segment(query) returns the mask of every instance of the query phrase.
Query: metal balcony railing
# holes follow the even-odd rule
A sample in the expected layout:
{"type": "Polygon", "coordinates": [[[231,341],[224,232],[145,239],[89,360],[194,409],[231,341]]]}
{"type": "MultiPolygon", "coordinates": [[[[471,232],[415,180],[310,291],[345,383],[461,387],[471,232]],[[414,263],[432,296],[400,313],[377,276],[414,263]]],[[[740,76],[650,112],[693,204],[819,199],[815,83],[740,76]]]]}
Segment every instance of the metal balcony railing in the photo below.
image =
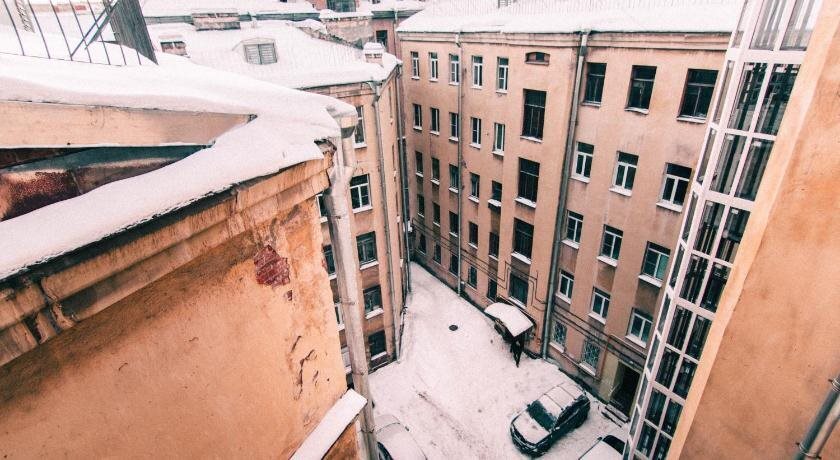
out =
{"type": "Polygon", "coordinates": [[[0,0],[0,53],[54,59],[113,65],[139,65],[156,63],[154,52],[138,0],[0,0]]]}

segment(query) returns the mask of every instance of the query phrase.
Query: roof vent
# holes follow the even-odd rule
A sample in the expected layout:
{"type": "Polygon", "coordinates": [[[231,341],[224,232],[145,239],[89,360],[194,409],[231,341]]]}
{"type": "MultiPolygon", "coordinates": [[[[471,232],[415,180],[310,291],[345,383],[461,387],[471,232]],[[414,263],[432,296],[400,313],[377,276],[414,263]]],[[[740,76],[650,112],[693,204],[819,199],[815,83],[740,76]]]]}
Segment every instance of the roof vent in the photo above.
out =
{"type": "Polygon", "coordinates": [[[375,42],[367,42],[363,48],[363,52],[366,62],[371,63],[382,65],[382,58],[385,50],[382,44],[375,42]]]}

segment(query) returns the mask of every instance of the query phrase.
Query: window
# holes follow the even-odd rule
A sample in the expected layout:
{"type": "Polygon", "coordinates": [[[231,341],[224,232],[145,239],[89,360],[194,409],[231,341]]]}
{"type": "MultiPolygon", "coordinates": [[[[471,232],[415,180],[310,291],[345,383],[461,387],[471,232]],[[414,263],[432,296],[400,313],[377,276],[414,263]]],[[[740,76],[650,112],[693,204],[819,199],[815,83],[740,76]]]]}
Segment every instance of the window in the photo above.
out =
{"type": "Polygon", "coordinates": [[[449,82],[452,84],[459,84],[460,80],[460,63],[459,56],[454,54],[449,54],[449,61],[450,71],[449,82]]]}
{"type": "Polygon", "coordinates": [[[493,232],[489,232],[489,244],[488,255],[493,258],[498,258],[499,250],[499,235],[493,232]]]}
{"type": "Polygon", "coordinates": [[[628,99],[627,108],[640,109],[646,111],[649,107],[656,71],[656,67],[644,66],[633,66],[632,71],[630,89],[628,99]]]}
{"type": "Polygon", "coordinates": [[[439,227],[440,227],[440,208],[439,204],[435,203],[433,203],[433,224],[439,227]]]}
{"type": "Polygon", "coordinates": [[[381,290],[379,285],[363,290],[364,309],[366,314],[370,314],[376,310],[381,309],[381,290]]]}
{"type": "Polygon", "coordinates": [[[440,264],[441,262],[441,247],[439,244],[435,244],[434,247],[433,259],[436,263],[440,264]]]}
{"type": "Polygon", "coordinates": [[[475,266],[469,264],[468,268],[468,272],[467,283],[470,287],[475,288],[477,287],[477,270],[475,266]]]}
{"type": "Polygon", "coordinates": [[[593,373],[596,373],[600,355],[600,348],[595,342],[587,338],[584,342],[581,358],[581,364],[593,373]]]}
{"type": "Polygon", "coordinates": [[[509,294],[512,300],[514,300],[523,305],[527,305],[528,289],[528,283],[517,275],[513,273],[510,274],[509,294]]]}
{"type": "MultiPolygon", "coordinates": [[[[337,323],[339,330],[343,329],[344,327],[343,312],[342,314],[340,303],[336,303],[335,302],[334,307],[337,323]]],[[[342,349],[342,353],[344,353],[344,349],[342,349]]],[[[347,366],[350,363],[346,363],[347,366]]]]}
{"type": "Polygon", "coordinates": [[[388,30],[376,30],[375,33],[375,41],[383,46],[386,52],[388,50],[388,30]]]}
{"type": "Polygon", "coordinates": [[[354,211],[362,210],[370,207],[369,175],[365,175],[353,177],[350,182],[350,191],[352,207],[354,211]]]}
{"type": "Polygon", "coordinates": [[[737,197],[749,200],[753,200],[756,198],[759,186],[773,145],[773,141],[761,140],[753,140],[746,158],[736,192],[737,197]]]}
{"type": "Polygon", "coordinates": [[[419,65],[419,56],[418,52],[413,51],[410,53],[411,57],[411,66],[412,78],[419,79],[420,74],[419,65]]]}
{"type": "Polygon", "coordinates": [[[438,54],[430,51],[429,56],[429,60],[430,66],[429,64],[430,80],[433,81],[438,81],[438,54]]]}
{"type": "Polygon", "coordinates": [[[583,101],[587,103],[600,104],[602,100],[606,67],[606,63],[587,63],[587,70],[586,83],[583,101]]]}
{"type": "Polygon", "coordinates": [[[372,263],[377,261],[376,237],[374,231],[357,236],[357,247],[358,257],[360,265],[372,263]]]}
{"type": "Polygon", "coordinates": [[[380,331],[372,334],[368,337],[369,349],[370,354],[372,359],[380,356],[387,353],[386,346],[385,331],[380,331]]]}
{"type": "Polygon", "coordinates": [[[450,112],[450,140],[459,140],[459,114],[450,112]]]}
{"type": "Polygon", "coordinates": [[[459,177],[460,175],[457,166],[450,164],[449,167],[449,181],[450,185],[449,189],[455,193],[459,193],[460,187],[460,182],[459,177]]]}
{"type": "Polygon", "coordinates": [[[415,151],[415,163],[416,167],[415,171],[417,176],[423,177],[424,171],[424,166],[422,153],[418,151],[415,151]]]}
{"type": "Polygon", "coordinates": [[[440,114],[439,109],[432,107],[430,110],[431,119],[430,122],[430,132],[438,134],[440,129],[440,114]]]}
{"type": "Polygon", "coordinates": [[[714,263],[701,300],[700,306],[710,311],[715,312],[719,301],[729,276],[730,269],[718,263],[714,263]]]}
{"type": "Polygon", "coordinates": [[[268,43],[260,43],[246,44],[243,46],[246,60],[248,63],[253,64],[262,65],[276,63],[277,59],[275,45],[272,41],[268,43]]]}
{"type": "Polygon", "coordinates": [[[620,251],[623,233],[621,230],[605,225],[604,228],[602,243],[600,255],[613,260],[618,260],[620,251]]]}
{"type": "Polygon", "coordinates": [[[733,105],[728,127],[740,130],[748,130],[751,123],[756,105],[759,99],[760,92],[764,77],[767,67],[767,63],[745,63],[736,98],[733,105]]]}
{"type": "Polygon", "coordinates": [[[708,111],[713,93],[717,75],[717,71],[713,70],[699,70],[689,69],[687,77],[683,100],[679,116],[703,119],[707,117],[708,111]]]}
{"type": "Polygon", "coordinates": [[[659,424],[667,397],[665,395],[653,388],[652,390],[645,418],[658,426],[659,424]]]}
{"type": "Polygon", "coordinates": [[[757,131],[765,134],[776,135],[789,100],[792,89],[799,70],[799,66],[791,64],[777,64],[773,68],[769,83],[765,93],[757,127],[757,131]]]}
{"type": "Polygon", "coordinates": [[[534,229],[533,225],[518,219],[514,219],[514,236],[513,251],[518,254],[530,260],[532,252],[533,237],[534,229]]]}
{"type": "Polygon", "coordinates": [[[780,29],[780,23],[786,1],[780,0],[767,0],[763,5],[756,25],[751,45],[752,49],[772,50],[780,29]]]}
{"type": "Polygon", "coordinates": [[[508,88],[509,72],[509,62],[508,58],[500,57],[497,60],[496,89],[499,91],[506,92],[508,88]]]}
{"type": "Polygon", "coordinates": [[[440,164],[438,159],[436,158],[432,158],[431,161],[431,165],[432,169],[431,173],[432,175],[431,180],[434,181],[438,181],[439,183],[440,177],[440,164]]]}
{"type": "Polygon", "coordinates": [[[594,145],[578,142],[575,157],[575,166],[574,175],[578,178],[589,179],[591,176],[591,171],[594,153],[594,145]]]}
{"type": "Polygon", "coordinates": [[[328,275],[334,275],[336,272],[335,262],[333,253],[331,245],[323,246],[323,251],[325,264],[328,275]]]}
{"type": "Polygon", "coordinates": [[[539,176],[539,171],[540,167],[539,163],[521,158],[519,158],[519,165],[518,198],[521,198],[535,204],[537,200],[537,196],[539,176]]]}
{"type": "Polygon", "coordinates": [[[471,145],[475,147],[480,147],[481,141],[481,130],[482,122],[480,118],[470,117],[471,125],[471,145]]]}
{"type": "Polygon", "coordinates": [[[427,244],[426,235],[421,233],[419,236],[418,249],[419,252],[423,254],[427,253],[427,244]]]}
{"type": "Polygon", "coordinates": [[[791,18],[788,24],[783,40],[781,50],[804,50],[806,49],[817,18],[817,13],[820,8],[821,0],[797,0],[794,6],[791,18]]]}
{"type": "Polygon", "coordinates": [[[591,305],[591,313],[602,320],[607,319],[610,301],[610,295],[607,293],[594,287],[593,291],[591,305]]]}
{"type": "Polygon", "coordinates": [[[505,147],[505,125],[498,123],[494,123],[494,134],[493,153],[503,155],[505,147]]]}
{"type": "Polygon", "coordinates": [[[725,194],[729,194],[734,180],[735,174],[744,148],[746,137],[730,134],[724,136],[723,144],[720,152],[715,170],[710,185],[711,190],[725,194]]]}
{"type": "Polygon", "coordinates": [[[675,311],[672,321],[672,325],[667,339],[667,343],[677,349],[682,349],[682,347],[685,342],[686,334],[693,315],[690,311],[678,306],[675,311]]]}
{"type": "Polygon", "coordinates": [[[483,84],[483,56],[472,56],[472,86],[480,88],[483,84]]]}
{"type": "Polygon", "coordinates": [[[638,156],[622,152],[618,152],[617,157],[617,161],[613,183],[616,188],[627,191],[631,191],[633,187],[635,178],[638,156]]]}
{"type": "Polygon", "coordinates": [[[729,211],[724,229],[722,233],[716,257],[731,263],[733,261],[741,240],[743,236],[749,216],[749,212],[732,207],[729,211]]]}
{"type": "Polygon", "coordinates": [[[664,280],[668,264],[670,251],[666,248],[654,243],[648,242],[642,268],[642,274],[653,278],[660,281],[664,280]]]}
{"type": "Polygon", "coordinates": [[[417,212],[420,218],[424,217],[425,213],[425,199],[423,195],[418,194],[417,197],[417,212]]]}
{"type": "Polygon", "coordinates": [[[689,360],[684,359],[681,367],[674,384],[674,393],[684,398],[687,396],[697,365],[689,360]]]}
{"type": "Polygon", "coordinates": [[[497,299],[497,293],[498,285],[496,280],[494,279],[489,279],[488,281],[487,294],[487,298],[494,301],[497,299]]]}
{"type": "Polygon", "coordinates": [[[553,327],[552,331],[551,342],[556,345],[562,349],[565,349],[566,341],[567,330],[567,326],[557,320],[553,320],[553,327]]]}
{"type": "Polygon", "coordinates": [[[474,173],[470,173],[470,197],[479,198],[480,186],[480,176],[474,173]]]}
{"type": "Polygon", "coordinates": [[[458,275],[458,258],[456,254],[452,253],[451,255],[450,253],[449,268],[449,272],[454,275],[458,275]]]}
{"type": "Polygon", "coordinates": [[[354,141],[356,145],[365,145],[365,137],[364,114],[364,106],[357,106],[356,109],[358,118],[356,128],[354,134],[354,141]]]}
{"type": "Polygon", "coordinates": [[[546,92],[526,89],[524,92],[524,111],[522,136],[536,139],[542,139],[543,133],[544,114],[546,101],[546,92]]]}
{"type": "Polygon", "coordinates": [[[491,186],[491,199],[497,202],[501,202],[502,198],[502,184],[496,181],[492,181],[491,186]]]}
{"type": "Polygon", "coordinates": [[[676,365],[679,358],[679,354],[665,347],[656,377],[657,382],[666,387],[670,387],[674,375],[676,371],[676,365]]]}
{"type": "Polygon", "coordinates": [[[326,207],[323,193],[320,193],[316,195],[316,200],[318,205],[320,217],[325,218],[328,216],[328,211],[326,207]]]}
{"type": "Polygon", "coordinates": [[[680,294],[680,297],[692,303],[696,302],[698,296],[701,288],[702,283],[708,268],[708,260],[702,257],[696,255],[692,255],[689,260],[680,294]]]}
{"type": "Polygon", "coordinates": [[[686,348],[686,354],[698,360],[700,359],[707,335],[711,326],[711,321],[700,316],[697,316],[686,348]]]}
{"type": "Polygon", "coordinates": [[[680,165],[667,163],[666,166],[665,176],[662,189],[660,202],[669,204],[680,207],[684,204],[685,196],[687,191],[691,173],[691,169],[680,165]]]}
{"type": "Polygon", "coordinates": [[[567,211],[566,227],[565,240],[579,244],[581,239],[582,232],[583,218],[585,216],[572,211],[567,211]]]}
{"type": "Polygon", "coordinates": [[[478,225],[472,222],[469,222],[468,227],[468,241],[470,245],[477,247],[478,245],[478,236],[479,230],[478,225]]]}
{"type": "Polygon", "coordinates": [[[542,52],[530,52],[526,54],[526,63],[533,64],[548,64],[550,59],[550,55],[546,53],[542,52]]]}
{"type": "Polygon", "coordinates": [[[354,0],[327,0],[327,8],[335,12],[356,12],[356,5],[354,0]]]}
{"type": "Polygon", "coordinates": [[[449,230],[450,234],[457,237],[459,233],[459,227],[458,214],[450,211],[449,214],[449,230]]]}
{"type": "Polygon", "coordinates": [[[652,323],[652,319],[646,314],[638,310],[634,309],[632,313],[627,333],[628,337],[636,339],[642,344],[646,344],[648,340],[652,323]]]}
{"type": "Polygon", "coordinates": [[[558,295],[568,302],[570,302],[573,293],[574,283],[574,276],[566,271],[561,271],[560,277],[560,281],[558,291],[558,295]]]}
{"type": "Polygon", "coordinates": [[[417,130],[422,130],[422,107],[418,104],[413,104],[413,113],[414,117],[413,124],[413,128],[417,130]]]}
{"type": "Polygon", "coordinates": [[[187,56],[186,43],[182,40],[173,38],[168,40],[160,41],[161,51],[165,53],[173,54],[183,56],[187,56]]]}

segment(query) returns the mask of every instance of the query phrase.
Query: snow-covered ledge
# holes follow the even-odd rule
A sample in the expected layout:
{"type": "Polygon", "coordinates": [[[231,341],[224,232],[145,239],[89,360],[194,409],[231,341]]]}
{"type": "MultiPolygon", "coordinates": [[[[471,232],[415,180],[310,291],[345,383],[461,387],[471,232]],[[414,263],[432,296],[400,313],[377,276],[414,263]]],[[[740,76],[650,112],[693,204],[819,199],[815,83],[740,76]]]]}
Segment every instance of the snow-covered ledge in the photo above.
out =
{"type": "Polygon", "coordinates": [[[367,400],[350,388],[333,406],[325,415],[320,422],[304,441],[292,457],[293,460],[303,460],[322,459],[344,431],[352,422],[366,404],[367,400]]]}

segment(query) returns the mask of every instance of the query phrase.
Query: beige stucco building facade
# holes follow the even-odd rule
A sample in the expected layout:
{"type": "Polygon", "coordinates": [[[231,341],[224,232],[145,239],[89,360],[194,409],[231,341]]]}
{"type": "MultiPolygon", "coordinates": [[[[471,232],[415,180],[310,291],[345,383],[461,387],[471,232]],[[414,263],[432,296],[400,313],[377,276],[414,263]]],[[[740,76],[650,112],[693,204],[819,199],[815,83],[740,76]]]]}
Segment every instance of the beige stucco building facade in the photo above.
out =
{"type": "Polygon", "coordinates": [[[703,140],[706,110],[685,114],[684,101],[695,71],[711,71],[702,94],[710,99],[729,33],[722,32],[682,33],[607,32],[543,33],[445,32],[411,25],[416,17],[423,23],[427,10],[408,20],[399,32],[404,66],[405,106],[413,223],[413,258],[456,290],[460,263],[461,293],[480,308],[498,300],[522,306],[536,326],[526,349],[553,361],[626,416],[636,391],[649,342],[650,320],[655,316],[671,245],[680,224],[686,186],[703,140]],[[654,69],[647,103],[633,99],[639,69],[654,69]],[[618,230],[620,242],[611,245],[616,251],[605,256],[605,229],[618,230]],[[661,255],[646,275],[647,250],[656,247],[661,255]],[[635,179],[628,180],[622,161],[629,154],[635,179]],[[457,60],[459,85],[453,82],[452,60],[457,60]],[[583,223],[581,227],[569,220],[570,214],[583,223]],[[456,117],[460,126],[450,127],[456,117]]]}

